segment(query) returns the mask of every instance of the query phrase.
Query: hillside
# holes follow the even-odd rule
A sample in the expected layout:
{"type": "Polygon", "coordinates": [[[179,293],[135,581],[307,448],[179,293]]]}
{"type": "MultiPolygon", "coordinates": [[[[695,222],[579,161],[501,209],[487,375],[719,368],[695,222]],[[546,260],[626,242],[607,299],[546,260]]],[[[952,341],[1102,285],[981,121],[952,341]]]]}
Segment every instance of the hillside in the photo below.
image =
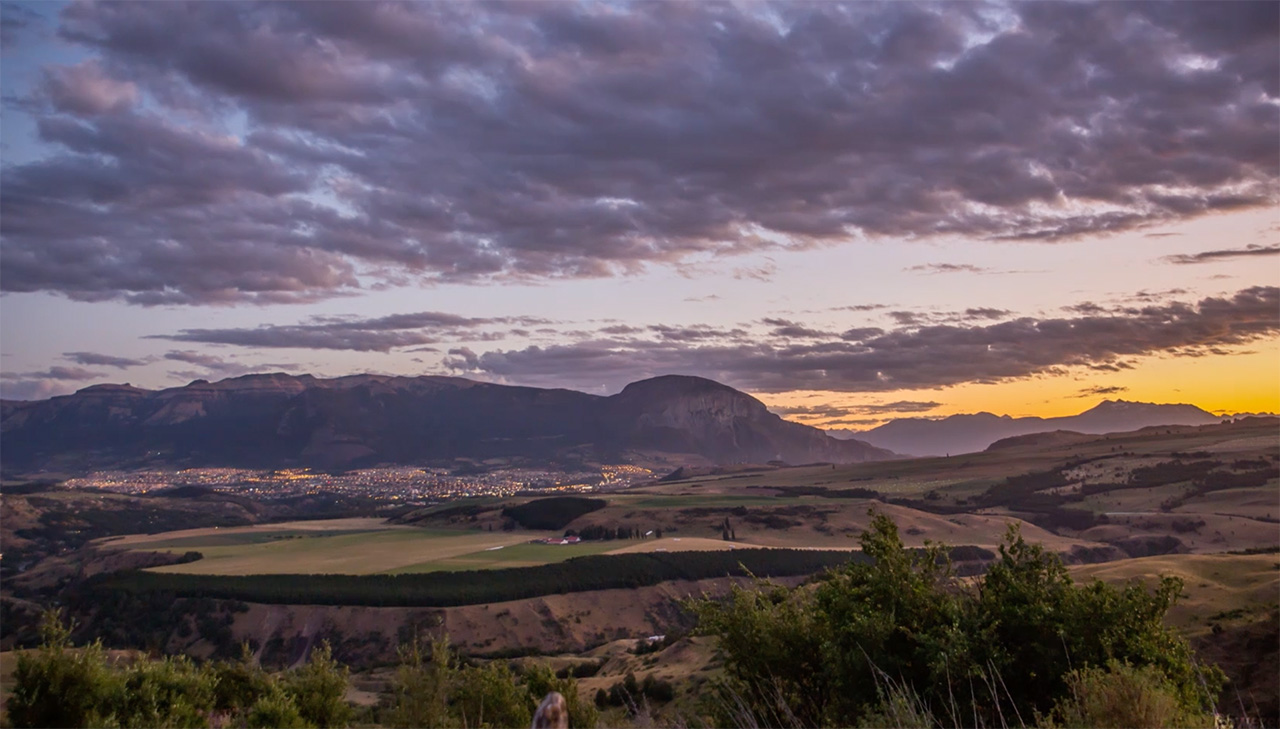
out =
{"type": "Polygon", "coordinates": [[[120,467],[147,464],[279,467],[297,465],[339,468],[365,464],[442,462],[460,458],[522,457],[548,460],[569,456],[628,460],[648,451],[717,463],[827,461],[845,463],[888,458],[893,454],[860,442],[834,439],[815,428],[783,421],[755,398],[710,380],[670,375],[634,383],[610,398],[568,390],[505,386],[446,377],[353,376],[326,380],[304,375],[245,375],[212,383],[199,380],[182,387],[153,391],[122,385],[99,385],[43,401],[4,403],[0,430],[4,435],[6,471],[86,467],[120,467]]]}
{"type": "Polygon", "coordinates": [[[897,419],[867,431],[829,431],[832,436],[854,438],[895,452],[917,456],[940,456],[982,451],[997,441],[1014,437],[1053,431],[1071,431],[1084,434],[1100,434],[1131,431],[1146,427],[1169,425],[1207,425],[1220,422],[1221,418],[1192,405],[1182,404],[1159,404],[1107,400],[1078,415],[1051,418],[998,416],[987,412],[955,415],[940,419],[912,418],[897,419]]]}

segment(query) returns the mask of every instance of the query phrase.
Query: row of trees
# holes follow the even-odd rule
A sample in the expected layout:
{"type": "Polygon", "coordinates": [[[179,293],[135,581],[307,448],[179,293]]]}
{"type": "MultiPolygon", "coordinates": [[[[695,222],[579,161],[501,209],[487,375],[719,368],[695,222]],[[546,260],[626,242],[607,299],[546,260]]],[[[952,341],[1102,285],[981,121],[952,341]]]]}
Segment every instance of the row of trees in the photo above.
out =
{"type": "Polygon", "coordinates": [[[910,551],[902,546],[895,523],[877,514],[861,541],[869,561],[848,563],[815,586],[792,589],[765,586],[735,590],[727,602],[703,600],[692,603],[702,631],[718,637],[726,661],[716,724],[765,726],[946,725],[1024,725],[1081,721],[1083,726],[1188,726],[1207,721],[1225,677],[1218,669],[1198,666],[1188,643],[1163,624],[1164,615],[1180,593],[1181,581],[1168,577],[1152,592],[1136,582],[1120,589],[1098,581],[1077,587],[1056,555],[1029,543],[1013,527],[985,575],[969,583],[955,576],[942,546],[910,551]],[[1161,717],[1108,718],[1079,703],[1083,686],[1093,700],[1112,691],[1115,702],[1163,706],[1161,717]]]}
{"type": "MultiPolygon", "coordinates": [[[[238,660],[197,663],[184,656],[150,659],[140,656],[111,660],[99,641],[80,648],[71,646],[69,630],[53,612],[46,616],[42,647],[18,656],[7,717],[13,727],[65,727],[174,728],[227,727],[299,729],[307,727],[344,727],[353,720],[353,709],[344,699],[348,686],[348,669],[335,661],[327,644],[318,646],[304,665],[278,674],[266,673],[245,645],[238,660]]],[[[566,697],[571,727],[594,727],[600,718],[595,704],[581,700],[575,679],[556,676],[547,665],[537,665],[516,676],[504,662],[469,664],[452,651],[445,636],[425,646],[417,641],[402,648],[389,702],[368,718],[390,727],[528,727],[534,710],[546,694],[555,690],[566,697]]]]}
{"type": "Polygon", "coordinates": [[[552,564],[508,569],[385,575],[206,575],[136,571],[117,573],[86,582],[87,589],[102,592],[163,593],[171,597],[201,597],[273,604],[308,604],[440,607],[508,601],[545,595],[646,586],[673,580],[696,580],[736,575],[784,576],[811,574],[848,561],[852,556],[845,550],[745,549],[729,551],[699,551],[583,556],[552,564]]]}
{"type": "MultiPolygon", "coordinates": [[[[569,529],[564,532],[565,537],[577,536],[585,540],[643,539],[647,537],[640,528],[626,527],[613,527],[598,525],[583,526],[580,530],[569,529]]],[[[662,538],[662,529],[651,530],[653,538],[662,538]]]]}

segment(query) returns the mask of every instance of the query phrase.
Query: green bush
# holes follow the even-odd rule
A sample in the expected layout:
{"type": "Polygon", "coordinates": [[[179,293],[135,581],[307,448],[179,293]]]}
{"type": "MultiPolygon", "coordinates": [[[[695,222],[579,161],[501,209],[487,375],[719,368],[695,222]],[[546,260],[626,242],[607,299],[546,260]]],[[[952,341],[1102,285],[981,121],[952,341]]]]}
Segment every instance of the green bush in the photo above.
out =
{"type": "Polygon", "coordinates": [[[1197,670],[1189,645],[1163,624],[1163,617],[1178,595],[1181,582],[1167,578],[1153,594],[1136,582],[1120,589],[1098,582],[1075,586],[1057,556],[1025,541],[1012,527],[988,572],[971,585],[956,578],[941,545],[913,551],[903,548],[895,523],[878,514],[860,541],[870,562],[851,562],[812,588],[789,589],[769,586],[734,590],[728,601],[694,601],[700,631],[719,637],[727,675],[719,685],[718,724],[753,722],[763,726],[851,726],[880,717],[935,717],[952,725],[1023,725],[1038,714],[1046,714],[1067,694],[1070,669],[1106,666],[1112,659],[1149,667],[1165,678],[1181,709],[1191,715],[1209,708],[1223,682],[1220,670],[1197,670]]]}
{"type": "Polygon", "coordinates": [[[448,716],[448,699],[454,677],[454,662],[447,637],[441,637],[432,643],[426,653],[417,637],[410,643],[399,648],[400,661],[392,685],[392,704],[386,720],[393,727],[440,727],[446,725],[448,716]]]}
{"type": "Polygon", "coordinates": [[[105,701],[102,711],[110,724],[125,729],[147,729],[157,727],[192,729],[208,726],[208,716],[214,705],[216,679],[213,671],[207,666],[197,666],[185,655],[154,660],[139,660],[123,671],[120,681],[115,682],[116,693],[105,701]]]}
{"type": "Polygon", "coordinates": [[[96,642],[77,650],[70,645],[70,630],[56,613],[50,612],[45,615],[41,628],[43,643],[34,653],[26,652],[19,655],[13,677],[13,692],[8,702],[8,721],[15,727],[78,727],[104,725],[108,717],[102,711],[112,697],[119,695],[119,676],[108,669],[101,644],[96,642]]]}
{"type": "MultiPolygon", "coordinates": [[[[525,686],[530,700],[535,709],[547,694],[554,691],[559,693],[565,697],[569,716],[569,726],[579,729],[591,729],[599,722],[599,712],[595,704],[582,700],[577,681],[568,677],[557,677],[547,665],[536,665],[524,675],[525,686]]],[[[584,664],[595,666],[598,670],[599,664],[584,664]]]]}
{"type": "Polygon", "coordinates": [[[246,726],[250,729],[307,729],[310,725],[302,718],[296,705],[278,686],[274,686],[269,693],[257,699],[251,707],[246,718],[246,726]]]}
{"type": "Polygon", "coordinates": [[[15,727],[118,727],[122,729],[164,727],[184,729],[209,726],[214,714],[220,714],[233,725],[253,727],[344,727],[352,714],[344,699],[347,686],[347,669],[334,662],[327,644],[322,644],[307,663],[277,679],[263,672],[244,645],[239,661],[198,664],[183,655],[152,660],[141,658],[124,667],[109,665],[100,642],[77,649],[70,644],[70,630],[53,611],[45,615],[42,644],[37,650],[20,655],[15,669],[12,695],[8,703],[8,721],[15,727]]]}
{"type": "Polygon", "coordinates": [[[346,726],[351,714],[351,708],[345,701],[349,672],[348,668],[340,665],[333,659],[330,645],[326,641],[313,651],[307,663],[287,675],[283,683],[285,693],[291,698],[303,720],[311,725],[324,728],[346,726]]]}
{"type": "Polygon", "coordinates": [[[1158,729],[1178,727],[1215,727],[1213,713],[1186,708],[1177,686],[1154,666],[1135,667],[1127,663],[1110,661],[1106,668],[1093,667],[1071,671],[1066,677],[1068,694],[1055,703],[1051,717],[1038,717],[1037,723],[1068,729],[1125,729],[1131,727],[1158,729]]]}
{"type": "Polygon", "coordinates": [[[458,671],[457,682],[451,697],[450,708],[463,727],[514,727],[529,726],[533,709],[530,705],[528,693],[517,685],[516,679],[505,663],[495,661],[479,666],[468,666],[458,671]]]}

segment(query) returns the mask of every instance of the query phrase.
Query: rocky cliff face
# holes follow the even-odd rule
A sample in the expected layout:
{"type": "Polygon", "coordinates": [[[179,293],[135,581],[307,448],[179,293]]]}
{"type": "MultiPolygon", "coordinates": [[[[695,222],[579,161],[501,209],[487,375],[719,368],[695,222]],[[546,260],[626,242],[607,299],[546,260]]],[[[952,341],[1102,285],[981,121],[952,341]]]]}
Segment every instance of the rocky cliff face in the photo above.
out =
{"type": "Polygon", "coordinates": [[[813,428],[781,420],[753,397],[703,378],[668,376],[631,384],[615,397],[600,397],[572,391],[503,386],[445,377],[354,376],[328,380],[274,374],[246,376],[215,382],[196,381],[184,387],[153,392],[126,386],[93,386],[69,396],[28,403],[5,402],[1,421],[7,469],[32,470],[70,459],[100,467],[129,465],[136,462],[267,467],[294,465],[337,467],[376,463],[422,463],[464,457],[520,456],[549,459],[570,449],[590,449],[602,457],[625,457],[629,450],[695,455],[719,463],[761,462],[778,459],[796,463],[819,461],[849,462],[887,458],[893,454],[857,441],[838,441],[813,428]]]}

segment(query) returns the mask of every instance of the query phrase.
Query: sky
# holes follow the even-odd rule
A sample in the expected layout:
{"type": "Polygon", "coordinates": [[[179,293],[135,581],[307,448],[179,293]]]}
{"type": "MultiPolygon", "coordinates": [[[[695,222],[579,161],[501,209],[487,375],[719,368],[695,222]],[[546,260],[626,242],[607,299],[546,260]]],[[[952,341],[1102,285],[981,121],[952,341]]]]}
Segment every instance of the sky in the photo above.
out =
{"type": "Polygon", "coordinates": [[[1193,403],[1217,413],[1280,411],[1280,4],[1273,2],[1082,3],[528,2],[0,3],[0,395],[35,400],[110,381],[157,389],[257,372],[427,374],[609,394],[638,379],[670,373],[707,376],[755,395],[784,417],[823,427],[865,429],[888,419],[986,411],[1017,416],[1075,414],[1105,399],[1193,403]]]}

